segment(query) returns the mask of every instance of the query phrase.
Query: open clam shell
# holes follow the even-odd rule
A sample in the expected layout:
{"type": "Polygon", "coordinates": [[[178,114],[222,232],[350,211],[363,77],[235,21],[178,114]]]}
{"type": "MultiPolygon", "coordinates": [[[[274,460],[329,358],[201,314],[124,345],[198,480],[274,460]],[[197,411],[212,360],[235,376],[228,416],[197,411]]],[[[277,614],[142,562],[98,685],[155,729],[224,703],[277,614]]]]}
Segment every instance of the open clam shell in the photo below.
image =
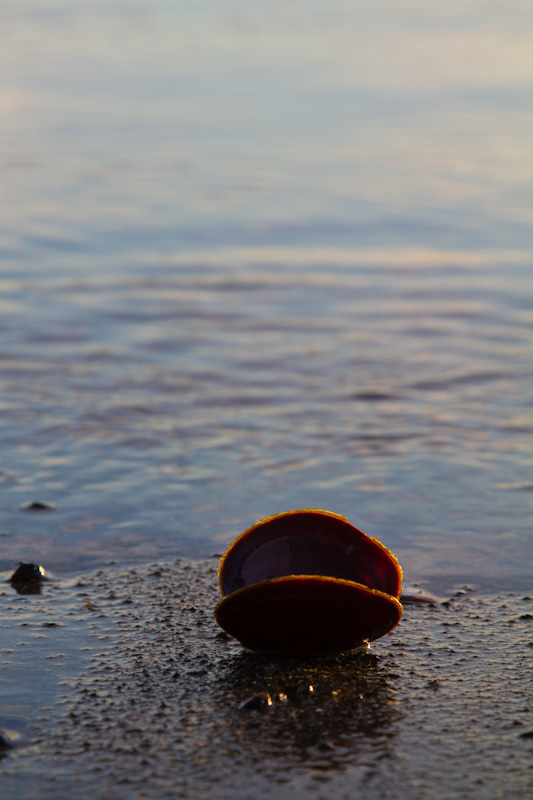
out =
{"type": "Polygon", "coordinates": [[[328,511],[308,509],[286,512],[260,521],[240,535],[230,546],[221,559],[219,577],[222,598],[215,610],[215,617],[220,626],[249,650],[267,653],[314,655],[348,651],[383,636],[396,626],[403,614],[400,602],[402,571],[396,559],[378,540],[369,537],[341,516],[328,511]]]}

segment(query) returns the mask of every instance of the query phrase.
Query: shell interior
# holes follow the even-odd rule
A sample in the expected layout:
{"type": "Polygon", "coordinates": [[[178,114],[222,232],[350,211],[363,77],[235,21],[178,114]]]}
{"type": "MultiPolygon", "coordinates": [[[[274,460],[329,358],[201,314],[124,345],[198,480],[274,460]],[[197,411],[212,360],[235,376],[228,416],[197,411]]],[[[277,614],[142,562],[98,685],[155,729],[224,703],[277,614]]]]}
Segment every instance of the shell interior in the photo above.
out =
{"type": "Polygon", "coordinates": [[[381,543],[369,537],[350,523],[343,517],[330,512],[315,510],[302,510],[277,515],[261,521],[247,530],[236,539],[222,558],[219,575],[222,594],[226,595],[243,587],[265,580],[292,575],[320,575],[353,581],[399,598],[401,589],[401,571],[395,558],[381,543]]]}

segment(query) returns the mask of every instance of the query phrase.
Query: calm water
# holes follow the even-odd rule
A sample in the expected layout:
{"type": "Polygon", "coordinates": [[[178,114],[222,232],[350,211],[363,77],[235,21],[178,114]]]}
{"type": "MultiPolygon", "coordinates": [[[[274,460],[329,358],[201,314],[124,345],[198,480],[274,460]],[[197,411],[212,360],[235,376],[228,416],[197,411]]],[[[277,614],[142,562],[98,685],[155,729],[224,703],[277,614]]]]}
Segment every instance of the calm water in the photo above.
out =
{"type": "Polygon", "coordinates": [[[77,572],[115,560],[127,564],[181,555],[204,557],[219,551],[257,518],[295,507],[322,507],[339,512],[395,550],[409,580],[526,586],[533,568],[532,368],[533,352],[531,37],[531,4],[517,0],[447,3],[442,9],[420,2],[238,2],[3,0],[1,7],[0,183],[0,570],[10,571],[18,560],[39,560],[55,573],[77,572]],[[56,510],[42,513],[21,510],[31,500],[52,503],[56,510]]]}

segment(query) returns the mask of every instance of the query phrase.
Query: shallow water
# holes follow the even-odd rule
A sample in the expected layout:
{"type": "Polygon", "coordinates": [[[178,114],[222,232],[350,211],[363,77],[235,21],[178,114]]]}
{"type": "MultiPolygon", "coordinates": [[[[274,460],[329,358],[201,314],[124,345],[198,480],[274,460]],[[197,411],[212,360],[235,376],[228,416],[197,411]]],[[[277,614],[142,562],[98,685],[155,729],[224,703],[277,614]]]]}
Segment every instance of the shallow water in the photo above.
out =
{"type": "Polygon", "coordinates": [[[224,548],[236,534],[262,516],[297,507],[324,507],[342,514],[395,551],[408,578],[438,589],[464,579],[478,585],[527,586],[532,573],[532,272],[529,84],[531,15],[526,2],[449,4],[442,10],[416,2],[365,4],[351,2],[274,4],[211,3],[49,2],[6,3],[0,61],[5,79],[0,137],[3,200],[0,227],[0,394],[1,500],[0,569],[8,573],[19,560],[38,560],[54,573],[76,573],[114,560],[124,564],[184,556],[205,557],[224,548]],[[51,502],[55,510],[40,513],[20,510],[31,501],[51,502]]]}

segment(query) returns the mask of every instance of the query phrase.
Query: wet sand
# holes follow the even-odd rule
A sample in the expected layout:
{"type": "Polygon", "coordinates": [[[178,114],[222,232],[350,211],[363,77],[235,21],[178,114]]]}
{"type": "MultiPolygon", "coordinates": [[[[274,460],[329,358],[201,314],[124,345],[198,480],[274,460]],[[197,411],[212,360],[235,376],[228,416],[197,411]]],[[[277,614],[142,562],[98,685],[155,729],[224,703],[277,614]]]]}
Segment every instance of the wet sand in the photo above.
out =
{"type": "Polygon", "coordinates": [[[311,659],[259,657],[244,652],[218,629],[211,613],[217,600],[216,561],[178,562],[124,570],[110,567],[75,581],[49,581],[40,595],[20,596],[7,585],[0,593],[1,659],[3,676],[2,715],[6,745],[0,752],[1,795],[4,800],[93,798],[207,798],[353,798],[480,798],[530,798],[533,785],[533,726],[531,716],[531,656],[533,652],[533,599],[522,594],[481,595],[467,588],[455,592],[443,604],[406,604],[402,621],[393,633],[373,644],[370,652],[311,659]]]}

